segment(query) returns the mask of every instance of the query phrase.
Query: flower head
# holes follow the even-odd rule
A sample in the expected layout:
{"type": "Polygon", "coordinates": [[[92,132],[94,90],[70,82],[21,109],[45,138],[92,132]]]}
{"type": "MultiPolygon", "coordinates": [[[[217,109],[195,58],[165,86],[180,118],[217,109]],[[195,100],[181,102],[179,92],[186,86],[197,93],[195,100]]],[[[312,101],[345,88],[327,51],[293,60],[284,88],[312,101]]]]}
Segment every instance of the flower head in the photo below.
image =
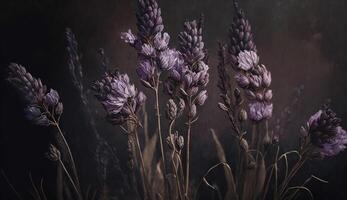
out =
{"type": "Polygon", "coordinates": [[[141,105],[145,102],[146,98],[142,92],[138,92],[133,84],[131,84],[129,78],[127,74],[120,74],[117,72],[113,73],[106,73],[101,80],[95,82],[94,87],[93,87],[96,92],[96,97],[101,103],[104,107],[107,113],[107,118],[114,124],[121,124],[125,122],[129,117],[136,117],[136,113],[141,105]]]}
{"type": "Polygon", "coordinates": [[[346,148],[347,140],[347,134],[345,130],[340,126],[341,121],[331,109],[327,108],[323,108],[316,113],[310,117],[305,127],[302,127],[302,130],[304,138],[308,138],[310,143],[314,146],[314,153],[318,153],[322,157],[329,157],[334,156],[346,148]]]}
{"type": "Polygon", "coordinates": [[[138,0],[138,10],[136,14],[137,18],[138,35],[141,39],[144,43],[144,41],[149,39],[150,38],[154,38],[157,34],[162,32],[164,28],[163,21],[161,15],[161,9],[160,9],[156,0],[138,0]]]}
{"type": "Polygon", "coordinates": [[[11,63],[9,67],[10,72],[9,73],[8,81],[19,90],[21,95],[25,101],[26,105],[25,112],[25,117],[33,123],[38,125],[47,126],[53,123],[59,118],[63,111],[63,105],[60,101],[60,98],[58,92],[52,88],[47,94],[47,87],[42,84],[41,80],[34,77],[22,66],[14,63],[11,63]]]}
{"type": "Polygon", "coordinates": [[[261,102],[255,101],[256,102],[249,103],[249,116],[248,114],[249,119],[250,119],[257,122],[262,120],[264,119],[268,119],[272,117],[273,107],[274,106],[270,103],[261,102]]]}

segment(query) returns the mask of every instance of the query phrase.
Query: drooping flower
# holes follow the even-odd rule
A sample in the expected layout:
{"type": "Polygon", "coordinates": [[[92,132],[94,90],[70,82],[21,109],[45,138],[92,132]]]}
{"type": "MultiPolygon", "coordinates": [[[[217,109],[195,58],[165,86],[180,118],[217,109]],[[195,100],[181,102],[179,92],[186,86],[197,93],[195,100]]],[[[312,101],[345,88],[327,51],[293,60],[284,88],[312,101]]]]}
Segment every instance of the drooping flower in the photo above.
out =
{"type": "Polygon", "coordinates": [[[38,125],[47,126],[55,122],[59,118],[63,111],[63,105],[60,101],[60,98],[58,92],[52,88],[47,94],[47,87],[42,84],[41,80],[34,77],[22,66],[14,63],[11,63],[9,67],[10,72],[9,73],[8,81],[19,90],[21,95],[25,101],[26,106],[25,111],[25,117],[33,123],[38,125]]]}
{"type": "Polygon", "coordinates": [[[327,157],[335,156],[346,148],[347,140],[347,135],[346,131],[342,128],[340,124],[342,120],[337,117],[335,112],[329,108],[323,108],[316,113],[310,117],[306,125],[302,129],[303,136],[306,142],[310,144],[314,147],[314,153],[319,154],[322,158],[327,157]]]}
{"type": "Polygon", "coordinates": [[[130,118],[136,118],[136,113],[141,105],[145,102],[146,98],[142,92],[138,92],[133,84],[131,84],[129,78],[127,74],[120,74],[117,72],[112,73],[106,73],[101,80],[95,82],[93,89],[95,90],[97,99],[101,102],[105,109],[107,114],[107,118],[111,123],[116,124],[121,124],[130,118]]]}

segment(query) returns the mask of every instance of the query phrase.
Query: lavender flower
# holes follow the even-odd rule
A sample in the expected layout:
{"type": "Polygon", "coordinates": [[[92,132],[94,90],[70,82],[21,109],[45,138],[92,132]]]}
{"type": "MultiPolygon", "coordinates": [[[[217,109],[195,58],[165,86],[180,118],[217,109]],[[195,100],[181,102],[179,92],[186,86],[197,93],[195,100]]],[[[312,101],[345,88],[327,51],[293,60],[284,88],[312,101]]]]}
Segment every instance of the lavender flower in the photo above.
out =
{"type": "Polygon", "coordinates": [[[25,67],[14,63],[11,63],[9,67],[10,72],[9,73],[8,81],[19,90],[21,95],[25,101],[26,105],[25,112],[25,117],[29,120],[35,124],[45,126],[55,123],[56,117],[59,118],[63,111],[63,105],[60,101],[60,98],[58,92],[52,88],[47,94],[47,87],[42,84],[41,80],[33,77],[30,73],[26,71],[25,67]]]}
{"type": "Polygon", "coordinates": [[[145,102],[146,98],[142,92],[138,92],[133,84],[131,84],[129,78],[127,74],[120,74],[117,72],[113,73],[106,73],[101,80],[95,82],[93,89],[96,91],[96,97],[101,103],[104,107],[107,113],[107,118],[111,123],[116,124],[121,124],[130,119],[135,120],[136,118],[136,113],[142,104],[145,102]]]}
{"type": "Polygon", "coordinates": [[[121,39],[125,41],[125,43],[129,44],[130,45],[135,45],[135,43],[137,39],[137,38],[132,32],[130,28],[127,32],[122,32],[121,35],[121,39]]]}
{"type": "Polygon", "coordinates": [[[262,120],[271,118],[272,114],[273,106],[271,102],[273,95],[272,90],[268,88],[271,84],[271,74],[263,64],[259,64],[259,58],[255,51],[243,51],[238,54],[238,66],[233,68],[236,70],[235,80],[239,87],[244,88],[246,96],[249,101],[248,107],[249,109],[249,119],[258,122],[262,120]]]}
{"type": "Polygon", "coordinates": [[[182,65],[182,60],[180,57],[180,53],[177,51],[172,49],[168,49],[160,53],[159,58],[160,62],[160,66],[162,70],[169,70],[176,65],[182,65]]]}
{"type": "Polygon", "coordinates": [[[229,47],[229,52],[231,56],[231,63],[233,67],[237,67],[238,65],[238,60],[237,58],[240,52],[245,51],[250,51],[257,52],[256,46],[253,40],[253,34],[251,30],[251,26],[249,22],[246,18],[244,12],[239,8],[238,3],[237,1],[234,1],[234,7],[236,12],[236,16],[234,17],[233,22],[231,25],[229,33],[230,42],[229,47]]]}
{"type": "Polygon", "coordinates": [[[322,157],[322,158],[327,157],[335,156],[346,148],[347,140],[347,134],[345,130],[340,126],[341,120],[336,115],[336,113],[329,108],[323,108],[316,113],[310,117],[306,125],[302,129],[303,136],[305,143],[309,143],[313,145],[314,149],[314,153],[316,153],[322,157]]]}
{"type": "Polygon", "coordinates": [[[249,118],[252,120],[256,121],[260,121],[264,119],[268,119],[272,117],[273,106],[272,104],[268,104],[263,102],[255,101],[256,102],[249,103],[249,118]]]}
{"type": "Polygon", "coordinates": [[[148,40],[155,37],[157,34],[162,32],[164,28],[163,21],[161,15],[161,9],[160,9],[156,0],[138,0],[138,10],[136,14],[137,19],[138,37],[142,39],[140,40],[144,43],[148,40]]]}

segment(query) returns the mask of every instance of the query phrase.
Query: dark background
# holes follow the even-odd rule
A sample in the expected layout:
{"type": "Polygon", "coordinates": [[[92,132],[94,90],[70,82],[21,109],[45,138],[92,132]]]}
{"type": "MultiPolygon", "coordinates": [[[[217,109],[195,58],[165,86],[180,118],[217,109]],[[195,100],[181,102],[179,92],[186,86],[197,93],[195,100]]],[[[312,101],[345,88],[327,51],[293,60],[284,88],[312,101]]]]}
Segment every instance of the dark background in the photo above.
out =
{"type": "MultiPolygon", "coordinates": [[[[3,0],[0,4],[0,55],[1,77],[1,140],[1,167],[18,190],[25,193],[30,185],[28,175],[30,171],[37,182],[42,177],[49,183],[55,173],[54,166],[42,156],[47,148],[47,143],[51,138],[50,130],[31,125],[23,118],[23,106],[17,93],[4,80],[7,73],[6,68],[10,62],[16,62],[25,66],[34,76],[39,77],[49,86],[58,90],[64,104],[63,126],[76,158],[84,187],[96,181],[96,173],[93,157],[91,134],[87,125],[83,120],[82,112],[77,92],[73,87],[67,66],[66,42],[64,38],[65,27],[70,27],[76,35],[83,55],[82,62],[85,72],[87,85],[100,76],[99,63],[97,57],[97,49],[103,47],[113,66],[129,74],[135,84],[142,88],[135,74],[136,62],[136,53],[120,40],[119,33],[130,28],[135,31],[136,20],[134,15],[135,1],[127,0],[59,0],[3,0]]],[[[344,120],[343,125],[347,128],[347,98],[346,94],[347,84],[346,74],[347,54],[347,3],[343,0],[243,0],[239,2],[249,18],[255,33],[255,39],[262,62],[271,70],[273,76],[274,104],[274,119],[282,112],[284,107],[292,101],[292,93],[298,85],[303,84],[305,89],[298,108],[294,110],[294,119],[282,137],[283,149],[291,149],[297,146],[299,128],[319,107],[328,98],[332,100],[332,107],[344,120]]],[[[216,106],[219,99],[219,93],[217,89],[217,75],[215,67],[217,63],[217,41],[227,41],[227,32],[233,13],[232,0],[160,0],[165,29],[171,36],[171,45],[177,44],[177,35],[184,21],[198,18],[202,12],[205,16],[205,44],[209,51],[210,61],[210,82],[208,87],[209,97],[205,107],[201,108],[199,121],[195,126],[193,134],[193,175],[197,181],[208,167],[217,162],[210,134],[207,129],[214,128],[222,139],[226,149],[231,146],[230,127],[224,115],[216,106]]],[[[310,185],[316,199],[347,199],[346,183],[347,179],[347,153],[344,152],[334,158],[308,164],[299,176],[306,177],[310,175],[309,171],[329,181],[327,185],[319,183],[310,185]]],[[[96,114],[98,126],[106,138],[116,145],[121,161],[126,147],[126,139],[119,130],[104,122],[101,107],[91,97],[92,103],[101,111],[96,114]]],[[[1,178],[1,199],[10,198],[10,190],[1,178]]],[[[47,185],[47,191],[54,191],[47,185]]],[[[147,108],[152,112],[154,108],[147,108]]]]}

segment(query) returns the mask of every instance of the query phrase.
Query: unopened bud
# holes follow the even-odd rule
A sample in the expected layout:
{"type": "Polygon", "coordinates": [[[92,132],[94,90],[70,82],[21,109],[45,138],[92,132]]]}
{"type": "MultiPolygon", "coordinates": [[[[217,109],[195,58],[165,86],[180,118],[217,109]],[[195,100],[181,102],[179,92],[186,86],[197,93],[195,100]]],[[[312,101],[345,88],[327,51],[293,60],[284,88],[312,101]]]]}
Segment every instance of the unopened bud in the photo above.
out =
{"type": "Polygon", "coordinates": [[[177,114],[177,108],[176,103],[172,100],[174,99],[169,99],[168,103],[166,105],[166,110],[167,118],[170,120],[172,120],[176,118],[177,114]]]}
{"type": "Polygon", "coordinates": [[[46,153],[46,157],[50,160],[55,162],[59,160],[60,160],[61,156],[60,151],[53,145],[51,143],[48,149],[48,152],[46,153]]]}
{"type": "Polygon", "coordinates": [[[247,114],[246,110],[242,109],[239,111],[239,115],[238,118],[240,122],[242,122],[246,121],[248,117],[247,114]]]}
{"type": "Polygon", "coordinates": [[[195,117],[197,113],[197,109],[195,104],[192,104],[190,108],[189,117],[194,118],[195,117]]]}

